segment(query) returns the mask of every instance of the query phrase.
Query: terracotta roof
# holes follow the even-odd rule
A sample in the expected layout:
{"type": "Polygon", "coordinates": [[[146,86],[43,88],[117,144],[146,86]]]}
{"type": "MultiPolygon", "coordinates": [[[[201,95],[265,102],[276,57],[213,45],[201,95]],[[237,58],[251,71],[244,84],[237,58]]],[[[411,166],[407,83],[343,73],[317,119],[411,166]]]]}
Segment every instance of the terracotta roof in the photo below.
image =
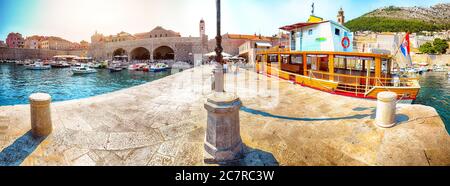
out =
{"type": "Polygon", "coordinates": [[[323,21],[321,22],[304,22],[298,23],[291,25],[284,26],[279,28],[279,29],[287,31],[291,31],[291,30],[300,28],[313,25],[324,23],[329,21],[323,21]]]}

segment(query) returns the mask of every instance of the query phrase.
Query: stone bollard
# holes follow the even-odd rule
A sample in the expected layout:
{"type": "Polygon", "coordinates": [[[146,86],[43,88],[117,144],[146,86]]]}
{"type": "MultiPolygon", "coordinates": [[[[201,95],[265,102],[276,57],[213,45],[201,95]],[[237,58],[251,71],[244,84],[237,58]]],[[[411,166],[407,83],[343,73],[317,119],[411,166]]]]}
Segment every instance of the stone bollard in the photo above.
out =
{"type": "Polygon", "coordinates": [[[396,106],[397,94],[393,92],[381,92],[377,94],[378,103],[377,101],[376,118],[376,124],[380,127],[386,128],[393,127],[396,123],[395,119],[396,115],[396,106]]]}
{"type": "Polygon", "coordinates": [[[31,123],[32,133],[34,136],[38,136],[40,137],[49,135],[52,131],[51,111],[50,110],[51,97],[49,94],[41,93],[36,93],[29,96],[30,105],[31,117],[31,123]]]}
{"type": "Polygon", "coordinates": [[[204,158],[204,163],[224,163],[239,159],[241,157],[243,146],[240,134],[240,130],[239,111],[242,104],[239,98],[238,98],[233,94],[222,92],[216,92],[209,96],[207,102],[204,106],[208,113],[206,134],[204,147],[206,152],[204,158]]]}

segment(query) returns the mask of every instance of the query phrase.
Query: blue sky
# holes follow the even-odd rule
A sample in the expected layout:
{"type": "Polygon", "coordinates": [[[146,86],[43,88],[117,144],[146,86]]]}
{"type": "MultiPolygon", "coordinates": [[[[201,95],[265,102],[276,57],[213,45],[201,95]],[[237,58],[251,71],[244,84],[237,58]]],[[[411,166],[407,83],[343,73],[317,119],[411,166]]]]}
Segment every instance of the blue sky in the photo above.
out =
{"type": "MultiPolygon", "coordinates": [[[[205,18],[207,33],[211,39],[215,34],[215,0],[0,0],[0,40],[5,40],[8,32],[19,32],[26,36],[37,34],[59,36],[72,41],[90,40],[90,36],[96,31],[107,35],[125,31],[133,34],[148,31],[159,25],[172,30],[179,32],[184,36],[198,36],[198,23],[201,18],[205,18]]],[[[247,34],[260,33],[264,35],[272,35],[278,32],[279,27],[289,24],[306,21],[311,11],[311,3],[315,2],[315,14],[326,19],[336,20],[338,8],[343,7],[347,20],[352,19],[377,8],[391,5],[400,6],[430,6],[440,3],[449,3],[450,0],[222,0],[222,32],[247,34]]]]}

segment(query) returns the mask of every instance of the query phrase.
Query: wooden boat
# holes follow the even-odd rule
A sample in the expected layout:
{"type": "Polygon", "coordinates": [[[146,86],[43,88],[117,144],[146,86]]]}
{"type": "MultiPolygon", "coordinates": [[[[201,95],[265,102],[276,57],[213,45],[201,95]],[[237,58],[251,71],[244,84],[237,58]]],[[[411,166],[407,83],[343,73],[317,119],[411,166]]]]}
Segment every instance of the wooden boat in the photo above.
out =
{"type": "Polygon", "coordinates": [[[415,100],[421,88],[417,78],[405,78],[391,73],[393,68],[391,57],[387,55],[366,53],[343,52],[309,51],[291,51],[288,49],[273,48],[273,49],[264,50],[257,53],[256,66],[256,71],[269,76],[276,76],[300,85],[339,95],[361,98],[376,99],[378,93],[384,91],[391,91],[397,93],[402,102],[409,103],[415,100]]]}

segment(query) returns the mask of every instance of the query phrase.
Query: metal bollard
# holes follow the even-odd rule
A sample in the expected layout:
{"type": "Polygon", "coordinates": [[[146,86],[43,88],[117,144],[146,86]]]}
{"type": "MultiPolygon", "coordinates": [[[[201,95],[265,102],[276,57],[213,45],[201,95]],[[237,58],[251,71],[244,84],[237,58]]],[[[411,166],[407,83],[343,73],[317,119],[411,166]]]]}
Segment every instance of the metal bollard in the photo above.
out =
{"type": "Polygon", "coordinates": [[[380,127],[387,128],[393,127],[396,123],[395,119],[396,115],[396,106],[397,94],[393,92],[379,92],[377,96],[378,102],[377,100],[376,119],[376,125],[380,127]]]}
{"type": "Polygon", "coordinates": [[[29,96],[30,105],[31,119],[31,125],[32,133],[34,136],[38,136],[40,137],[49,135],[52,131],[51,111],[50,110],[51,97],[49,94],[41,93],[36,93],[29,96]]]}

